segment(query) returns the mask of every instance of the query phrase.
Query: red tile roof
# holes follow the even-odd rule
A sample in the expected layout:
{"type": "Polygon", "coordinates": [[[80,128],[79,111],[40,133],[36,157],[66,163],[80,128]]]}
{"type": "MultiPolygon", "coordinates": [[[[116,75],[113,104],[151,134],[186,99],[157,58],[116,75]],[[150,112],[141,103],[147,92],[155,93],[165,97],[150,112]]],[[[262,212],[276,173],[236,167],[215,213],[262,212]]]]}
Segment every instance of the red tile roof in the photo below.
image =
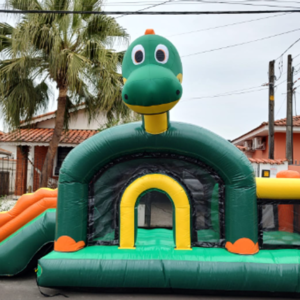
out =
{"type": "MultiPolygon", "coordinates": [[[[231,141],[233,143],[237,140],[238,140],[262,128],[263,128],[268,125],[268,122],[263,122],[262,124],[257,127],[236,138],[231,141]]],[[[282,118],[284,119],[275,120],[274,123],[275,126],[282,126],[282,127],[286,126],[286,118],[282,118]]],[[[300,115],[298,115],[293,117],[293,126],[296,127],[300,127],[300,115]]],[[[276,129],[275,130],[276,132],[276,129]]]]}
{"type": "Polygon", "coordinates": [[[237,148],[242,151],[246,151],[246,147],[238,145],[236,145],[237,148]]]}
{"type": "MultiPolygon", "coordinates": [[[[43,143],[50,143],[54,129],[45,128],[38,128],[36,129],[22,129],[6,134],[2,137],[1,142],[10,142],[43,143]]],[[[88,138],[94,135],[100,131],[96,130],[70,130],[63,133],[59,143],[74,144],[79,144],[88,138]]]]}
{"type": "MultiPolygon", "coordinates": [[[[274,123],[275,126],[286,126],[286,118],[282,118],[284,119],[275,120],[274,123]]],[[[298,115],[293,117],[293,126],[298,127],[300,127],[300,115],[298,115]]],[[[264,125],[268,125],[268,122],[263,122],[261,125],[261,126],[264,125]]]]}
{"type": "Polygon", "coordinates": [[[261,159],[255,158],[257,159],[252,158],[248,158],[251,163],[257,163],[270,164],[274,165],[273,164],[281,165],[279,164],[285,164],[283,163],[288,160],[284,159],[261,159]]]}
{"type": "MultiPolygon", "coordinates": [[[[249,161],[252,163],[257,163],[270,164],[274,165],[273,164],[281,165],[279,164],[285,164],[283,163],[288,160],[284,159],[261,159],[255,158],[257,159],[251,158],[248,157],[249,161]]],[[[246,147],[241,146],[237,145],[236,146],[237,148],[243,152],[246,150],[246,147]]]]}

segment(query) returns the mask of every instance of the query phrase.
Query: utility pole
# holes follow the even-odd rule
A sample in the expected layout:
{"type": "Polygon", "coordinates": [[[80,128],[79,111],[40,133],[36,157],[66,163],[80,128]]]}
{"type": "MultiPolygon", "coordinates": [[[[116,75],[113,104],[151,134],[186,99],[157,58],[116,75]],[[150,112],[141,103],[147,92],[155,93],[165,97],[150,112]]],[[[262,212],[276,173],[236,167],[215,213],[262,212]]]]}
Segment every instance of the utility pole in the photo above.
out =
{"type": "Polygon", "coordinates": [[[286,126],[286,158],[288,161],[289,165],[293,164],[293,102],[292,104],[293,98],[293,73],[292,60],[292,56],[288,54],[287,78],[287,105],[286,126]]]}
{"type": "Polygon", "coordinates": [[[269,151],[268,155],[269,159],[274,159],[274,104],[274,87],[275,75],[274,68],[275,62],[274,60],[269,62],[269,99],[268,103],[269,103],[268,124],[269,133],[268,138],[269,151]]]}

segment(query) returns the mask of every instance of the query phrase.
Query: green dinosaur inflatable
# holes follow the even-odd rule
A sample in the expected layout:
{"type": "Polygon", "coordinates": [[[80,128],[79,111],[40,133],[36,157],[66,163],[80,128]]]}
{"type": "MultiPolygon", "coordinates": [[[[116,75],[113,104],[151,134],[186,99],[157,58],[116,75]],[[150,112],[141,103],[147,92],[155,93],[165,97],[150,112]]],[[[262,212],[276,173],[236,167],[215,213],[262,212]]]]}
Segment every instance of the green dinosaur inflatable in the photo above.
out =
{"type": "MultiPolygon", "coordinates": [[[[203,270],[202,263],[207,268],[202,275],[211,278],[211,285],[221,281],[223,290],[249,263],[245,257],[238,270],[227,268],[231,264],[230,259],[237,262],[242,259],[232,253],[253,254],[258,252],[257,211],[253,170],[246,156],[226,140],[203,128],[189,124],[169,121],[169,110],[176,105],[182,96],[182,66],[179,54],[171,42],[155,34],[153,30],[147,30],[145,35],[137,39],[129,46],[123,61],[122,70],[125,84],[122,93],[123,103],[142,116],[142,122],[130,123],[105,130],[87,140],[72,150],[65,160],[60,171],[58,192],[57,221],[54,251],[39,260],[38,283],[44,286],[148,287],[206,288],[207,283],[199,284],[196,269],[203,270]],[[142,229],[137,226],[137,208],[142,197],[152,191],[166,196],[173,205],[173,227],[169,229],[142,229]],[[214,269],[217,280],[209,276],[211,268],[211,257],[221,257],[221,262],[226,264],[226,272],[222,271],[222,264],[214,269]],[[205,222],[200,227],[199,222],[203,200],[206,204],[205,222]],[[201,247],[208,244],[218,250],[206,252],[201,247]],[[181,280],[182,276],[190,279],[188,285],[181,280]]],[[[229,289],[238,289],[238,285],[229,285],[229,289]]],[[[253,287],[252,280],[248,287],[253,287]]]]}

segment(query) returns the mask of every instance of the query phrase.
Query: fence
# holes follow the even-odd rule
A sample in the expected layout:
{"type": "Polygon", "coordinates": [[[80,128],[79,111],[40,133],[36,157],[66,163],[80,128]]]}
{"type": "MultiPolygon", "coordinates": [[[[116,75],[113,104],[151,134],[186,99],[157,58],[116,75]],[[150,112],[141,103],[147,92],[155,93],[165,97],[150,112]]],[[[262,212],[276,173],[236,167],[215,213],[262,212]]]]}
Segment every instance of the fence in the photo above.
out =
{"type": "Polygon", "coordinates": [[[9,199],[13,197],[15,190],[16,167],[16,160],[12,159],[4,158],[0,158],[0,197],[3,198],[7,198],[9,199]]]}
{"type": "MultiPolygon", "coordinates": [[[[22,166],[17,166],[17,160],[6,158],[0,157],[0,198],[5,199],[15,199],[19,196],[24,193],[29,193],[34,191],[38,189],[39,187],[40,176],[41,172],[42,162],[36,160],[33,162],[30,160],[28,160],[27,165],[27,172],[22,161],[18,161],[22,166]]],[[[48,187],[53,188],[57,188],[57,178],[50,178],[48,183],[48,187]]]]}

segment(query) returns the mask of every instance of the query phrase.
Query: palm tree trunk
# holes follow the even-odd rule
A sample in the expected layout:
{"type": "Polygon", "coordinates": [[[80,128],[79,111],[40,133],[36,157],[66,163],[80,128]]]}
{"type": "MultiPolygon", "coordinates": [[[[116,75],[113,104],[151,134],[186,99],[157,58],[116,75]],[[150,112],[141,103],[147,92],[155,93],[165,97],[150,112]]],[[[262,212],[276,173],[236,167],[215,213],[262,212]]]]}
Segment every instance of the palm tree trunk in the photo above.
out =
{"type": "Polygon", "coordinates": [[[64,87],[63,88],[59,88],[59,90],[58,105],[56,114],[55,125],[53,135],[49,145],[45,160],[41,174],[40,187],[47,187],[49,178],[51,175],[53,167],[53,160],[57,151],[58,145],[62,134],[64,122],[64,116],[66,107],[67,99],[67,89],[68,88],[64,87]]]}

